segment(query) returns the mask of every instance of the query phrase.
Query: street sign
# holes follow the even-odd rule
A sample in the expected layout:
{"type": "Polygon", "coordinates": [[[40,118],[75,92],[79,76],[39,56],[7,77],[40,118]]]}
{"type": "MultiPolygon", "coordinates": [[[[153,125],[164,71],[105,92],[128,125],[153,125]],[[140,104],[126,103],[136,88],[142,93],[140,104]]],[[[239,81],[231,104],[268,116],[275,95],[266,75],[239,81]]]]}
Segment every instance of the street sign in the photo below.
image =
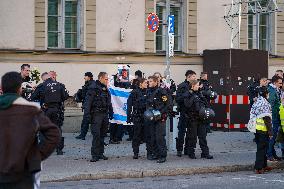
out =
{"type": "Polygon", "coordinates": [[[174,34],[174,15],[169,15],[168,20],[169,24],[168,22],[168,32],[174,34]]]}
{"type": "Polygon", "coordinates": [[[147,25],[148,29],[152,32],[156,32],[158,30],[159,26],[159,20],[158,16],[154,13],[150,13],[147,18],[147,25]]]}
{"type": "Polygon", "coordinates": [[[168,28],[169,44],[169,57],[175,56],[174,55],[174,15],[169,15],[168,18],[168,28]]]}

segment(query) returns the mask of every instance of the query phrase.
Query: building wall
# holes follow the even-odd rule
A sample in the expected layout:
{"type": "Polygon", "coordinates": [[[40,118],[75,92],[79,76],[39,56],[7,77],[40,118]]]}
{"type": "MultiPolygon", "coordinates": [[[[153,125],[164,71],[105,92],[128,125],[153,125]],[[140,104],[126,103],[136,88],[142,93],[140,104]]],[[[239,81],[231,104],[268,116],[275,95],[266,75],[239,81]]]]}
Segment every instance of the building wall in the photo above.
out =
{"type": "Polygon", "coordinates": [[[145,1],[137,0],[131,0],[133,1],[125,0],[97,0],[96,6],[97,8],[96,15],[96,51],[99,52],[144,52],[145,50],[145,1]],[[125,32],[125,39],[120,43],[120,28],[123,28],[125,32]]]}
{"type": "Polygon", "coordinates": [[[214,0],[214,3],[208,3],[208,0],[198,0],[197,3],[197,53],[201,53],[207,49],[225,49],[230,48],[230,28],[226,23],[224,19],[224,12],[225,8],[221,5],[231,3],[231,0],[214,0]]]}
{"type": "MultiPolygon", "coordinates": [[[[147,56],[125,55],[100,55],[60,54],[45,54],[17,53],[0,53],[0,78],[5,73],[9,71],[20,71],[20,66],[25,63],[29,63],[33,69],[33,67],[37,67],[41,73],[53,70],[58,73],[58,81],[64,83],[72,96],[83,84],[83,77],[85,72],[89,71],[93,72],[95,78],[100,71],[105,71],[110,74],[117,74],[117,66],[120,64],[126,64],[131,66],[130,74],[133,75],[136,70],[140,69],[146,76],[150,76],[155,72],[159,72],[163,75],[166,68],[164,56],[147,56]]],[[[202,57],[176,57],[172,59],[171,74],[172,77],[176,83],[181,83],[184,79],[186,70],[190,69],[194,70],[199,74],[202,70],[202,57]]]]}
{"type": "Polygon", "coordinates": [[[277,37],[276,44],[277,44],[276,49],[277,47],[277,55],[282,56],[284,56],[284,10],[283,10],[284,8],[284,2],[281,0],[277,0],[279,8],[283,11],[281,12],[277,13],[277,19],[276,17],[277,21],[277,34],[276,32],[277,37]]]}
{"type": "Polygon", "coordinates": [[[35,7],[34,0],[27,0],[23,1],[15,0],[1,0],[0,3],[0,49],[34,49],[34,21],[35,7]]]}

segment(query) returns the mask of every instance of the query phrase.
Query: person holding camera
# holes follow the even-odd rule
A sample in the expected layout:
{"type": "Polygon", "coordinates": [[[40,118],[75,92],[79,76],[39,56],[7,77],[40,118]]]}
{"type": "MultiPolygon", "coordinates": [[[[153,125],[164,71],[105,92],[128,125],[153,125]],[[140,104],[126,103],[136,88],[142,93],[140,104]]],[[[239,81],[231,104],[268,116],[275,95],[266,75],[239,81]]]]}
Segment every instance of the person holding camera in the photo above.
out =
{"type": "Polygon", "coordinates": [[[190,123],[187,131],[188,139],[186,142],[188,143],[188,152],[189,158],[194,159],[196,159],[195,152],[196,145],[197,141],[197,136],[199,140],[199,144],[202,151],[201,158],[210,159],[214,159],[212,158],[214,157],[209,154],[209,149],[207,144],[206,135],[206,127],[204,123],[206,120],[210,118],[215,116],[214,111],[210,109],[206,99],[200,92],[200,86],[199,81],[195,80],[190,82],[191,88],[191,89],[184,94],[184,105],[186,108],[186,114],[185,112],[186,121],[190,123]]]}

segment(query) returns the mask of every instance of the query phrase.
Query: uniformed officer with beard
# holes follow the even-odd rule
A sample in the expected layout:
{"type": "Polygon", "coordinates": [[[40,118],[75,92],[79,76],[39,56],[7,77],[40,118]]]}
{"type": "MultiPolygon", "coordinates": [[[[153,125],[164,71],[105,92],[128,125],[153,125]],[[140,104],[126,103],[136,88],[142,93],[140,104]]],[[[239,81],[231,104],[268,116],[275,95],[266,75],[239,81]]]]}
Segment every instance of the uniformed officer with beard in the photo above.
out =
{"type": "MultiPolygon", "coordinates": [[[[130,94],[127,101],[127,123],[131,123],[132,122],[134,123],[133,130],[133,135],[132,144],[133,152],[134,154],[133,159],[138,159],[139,153],[139,147],[142,140],[144,128],[144,115],[143,115],[146,110],[146,99],[147,79],[143,78],[139,78],[138,80],[137,78],[137,84],[139,88],[133,90],[130,94]]],[[[149,146],[148,143],[146,143],[146,147],[148,150],[149,146]]]]}
{"type": "Polygon", "coordinates": [[[146,117],[146,112],[151,112],[154,116],[148,120],[146,124],[147,126],[146,130],[148,134],[147,139],[149,142],[149,149],[147,152],[147,159],[152,160],[158,159],[156,163],[163,163],[166,161],[167,153],[167,149],[165,137],[166,133],[166,122],[169,112],[172,108],[172,101],[171,96],[165,89],[158,87],[158,78],[154,76],[150,76],[148,79],[147,100],[146,109],[148,110],[144,113],[145,117],[146,117]]]}
{"type": "Polygon", "coordinates": [[[180,157],[182,156],[183,147],[184,149],[184,154],[187,155],[188,145],[186,142],[184,148],[184,140],[187,140],[188,139],[188,135],[187,134],[186,139],[185,139],[185,135],[187,131],[189,126],[189,122],[187,122],[185,117],[186,109],[184,105],[184,94],[191,88],[190,83],[191,81],[196,80],[196,74],[195,72],[191,70],[187,70],[185,74],[186,78],[186,80],[180,84],[178,86],[176,94],[176,100],[178,107],[178,112],[180,112],[180,116],[178,124],[178,135],[176,139],[176,142],[177,156],[180,157]]]}
{"type": "Polygon", "coordinates": [[[104,140],[109,124],[109,119],[113,119],[113,110],[111,102],[111,96],[109,91],[107,87],[108,83],[108,74],[105,72],[100,72],[98,76],[98,80],[97,80],[90,85],[86,96],[85,109],[85,113],[88,119],[92,118],[91,132],[93,136],[91,151],[92,159],[89,161],[94,162],[98,161],[101,159],[105,160],[109,159],[104,155],[104,140]]]}

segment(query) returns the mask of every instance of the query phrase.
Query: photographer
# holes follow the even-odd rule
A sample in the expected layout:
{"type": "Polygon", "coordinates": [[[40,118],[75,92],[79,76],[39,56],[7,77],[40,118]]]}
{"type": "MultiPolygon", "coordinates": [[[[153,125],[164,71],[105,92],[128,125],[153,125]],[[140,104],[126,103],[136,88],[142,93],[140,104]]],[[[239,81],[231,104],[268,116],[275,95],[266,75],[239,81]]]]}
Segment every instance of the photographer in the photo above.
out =
{"type": "Polygon", "coordinates": [[[209,154],[209,149],[207,144],[206,135],[206,127],[204,123],[209,118],[214,116],[214,111],[208,108],[209,106],[207,101],[203,95],[199,91],[200,87],[199,82],[195,80],[190,82],[191,88],[191,89],[184,94],[184,105],[186,108],[186,122],[190,123],[187,131],[188,139],[186,142],[188,143],[188,152],[189,158],[194,159],[196,159],[195,152],[196,145],[197,141],[197,137],[198,135],[199,143],[202,152],[201,157],[201,158],[210,159],[214,159],[212,158],[214,157],[209,154]]]}
{"type": "MultiPolygon", "coordinates": [[[[200,90],[203,95],[207,101],[207,104],[210,105],[210,101],[215,99],[216,97],[217,99],[217,94],[212,90],[212,86],[210,84],[208,80],[208,73],[206,72],[201,72],[200,81],[200,90]]],[[[208,119],[205,123],[206,128],[206,132],[208,133],[212,133],[211,130],[210,124],[208,119]]]]}

